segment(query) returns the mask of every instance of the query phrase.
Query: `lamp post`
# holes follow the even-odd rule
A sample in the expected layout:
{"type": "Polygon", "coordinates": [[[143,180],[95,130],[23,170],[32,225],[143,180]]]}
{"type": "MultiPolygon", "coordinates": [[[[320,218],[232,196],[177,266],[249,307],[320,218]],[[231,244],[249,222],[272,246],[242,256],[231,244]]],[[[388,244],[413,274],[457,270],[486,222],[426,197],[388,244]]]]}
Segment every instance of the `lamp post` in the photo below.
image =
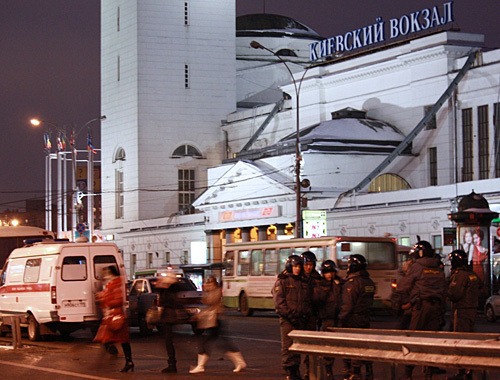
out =
{"type": "Polygon", "coordinates": [[[302,227],[301,204],[301,183],[300,179],[301,155],[300,138],[299,134],[300,130],[299,109],[299,96],[302,82],[310,66],[305,68],[301,78],[298,84],[289,66],[286,61],[282,59],[280,55],[256,41],[251,41],[250,46],[255,49],[262,49],[267,51],[276,57],[280,62],[284,64],[292,80],[294,87],[296,98],[296,130],[295,153],[295,182],[296,204],[296,219],[295,226],[296,232],[295,237],[302,237],[302,227]]]}
{"type": "MultiPolygon", "coordinates": [[[[38,126],[43,123],[53,128],[62,135],[65,140],[69,141],[71,148],[72,174],[72,208],[71,231],[74,231],[78,222],[76,210],[77,200],[76,169],[77,158],[76,139],[81,131],[87,127],[90,134],[90,126],[93,122],[106,119],[106,116],[103,115],[86,122],[75,134],[74,128],[69,140],[65,130],[54,123],[43,120],[35,119],[29,120],[33,126],[38,126]]],[[[58,163],[57,168],[58,204],[58,234],[64,230],[67,230],[67,217],[66,188],[67,184],[66,165],[62,166],[62,156],[66,160],[65,144],[58,145],[56,158],[58,163]]],[[[46,170],[45,187],[46,195],[45,199],[46,207],[46,229],[52,230],[52,202],[51,198],[52,186],[52,181],[51,160],[55,157],[50,151],[51,149],[49,137],[49,133],[47,133],[46,140],[46,170]]],[[[90,236],[93,237],[93,163],[92,150],[88,149],[87,173],[88,191],[87,195],[88,197],[88,211],[87,215],[90,236]]]]}

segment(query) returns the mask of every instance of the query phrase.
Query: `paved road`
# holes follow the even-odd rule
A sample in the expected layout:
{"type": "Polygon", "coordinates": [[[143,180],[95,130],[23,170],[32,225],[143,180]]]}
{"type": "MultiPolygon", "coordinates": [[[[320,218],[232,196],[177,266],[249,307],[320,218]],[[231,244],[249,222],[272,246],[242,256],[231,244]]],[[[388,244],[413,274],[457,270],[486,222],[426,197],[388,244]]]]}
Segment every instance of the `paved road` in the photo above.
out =
{"type": "MultiPolygon", "coordinates": [[[[230,312],[226,319],[228,329],[224,332],[241,348],[249,367],[238,375],[232,372],[233,365],[220,351],[216,351],[209,360],[205,374],[192,375],[188,373],[190,366],[194,365],[196,360],[196,337],[192,335],[189,326],[179,326],[175,334],[179,373],[172,375],[161,374],[160,370],[166,366],[166,353],[162,337],[157,333],[147,337],[140,336],[136,328],[131,329],[131,340],[136,372],[124,374],[119,372],[124,363],[123,355],[117,358],[110,357],[99,344],[91,343],[90,331],[75,332],[71,338],[65,340],[59,336],[52,337],[43,342],[34,343],[24,340],[24,349],[14,350],[5,347],[10,338],[0,338],[0,378],[8,380],[17,380],[30,378],[44,380],[65,380],[88,379],[104,380],[119,379],[193,379],[198,378],[206,380],[224,379],[251,379],[274,380],[283,378],[280,363],[280,348],[278,318],[272,313],[262,313],[246,318],[230,312]]],[[[378,316],[373,323],[373,328],[394,328],[396,323],[391,317],[378,316]]],[[[498,332],[500,323],[490,324],[479,318],[477,332],[498,332]]],[[[389,366],[385,364],[375,364],[376,379],[383,380],[389,379],[389,366]]],[[[338,375],[335,379],[341,379],[340,372],[341,360],[336,360],[336,368],[338,375]]],[[[417,367],[414,379],[423,379],[421,370],[417,367]]],[[[500,380],[500,375],[491,374],[489,380],[500,380]]],[[[444,380],[445,376],[434,376],[434,380],[444,380]]]]}

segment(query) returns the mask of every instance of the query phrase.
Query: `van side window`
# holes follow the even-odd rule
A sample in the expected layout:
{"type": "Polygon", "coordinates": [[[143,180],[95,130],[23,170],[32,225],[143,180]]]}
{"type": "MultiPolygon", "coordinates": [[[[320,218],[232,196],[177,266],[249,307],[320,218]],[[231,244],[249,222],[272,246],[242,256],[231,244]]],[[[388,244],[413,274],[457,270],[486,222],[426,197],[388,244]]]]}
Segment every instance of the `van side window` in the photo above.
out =
{"type": "Polygon", "coordinates": [[[117,267],[118,269],[118,267],[115,256],[111,255],[100,255],[94,257],[94,277],[98,280],[102,280],[101,276],[103,267],[104,268],[113,265],[117,267]]]}
{"type": "Polygon", "coordinates": [[[23,280],[26,283],[34,283],[38,282],[39,278],[41,262],[40,258],[36,259],[28,259],[26,262],[23,280]]]}
{"type": "Polygon", "coordinates": [[[5,284],[6,280],[7,271],[8,267],[8,262],[6,262],[4,266],[3,270],[0,277],[0,286],[3,286],[5,284]]]}
{"type": "Polygon", "coordinates": [[[82,281],[87,279],[87,267],[86,258],[83,256],[68,256],[63,259],[62,269],[61,276],[62,280],[67,281],[82,281]]]}

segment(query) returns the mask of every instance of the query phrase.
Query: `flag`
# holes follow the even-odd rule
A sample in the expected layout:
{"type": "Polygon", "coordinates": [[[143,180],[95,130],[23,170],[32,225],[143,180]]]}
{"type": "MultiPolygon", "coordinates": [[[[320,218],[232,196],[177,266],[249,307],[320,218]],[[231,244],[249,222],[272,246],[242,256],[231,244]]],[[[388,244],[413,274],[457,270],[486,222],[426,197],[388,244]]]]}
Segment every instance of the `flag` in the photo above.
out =
{"type": "Polygon", "coordinates": [[[51,147],[50,137],[48,133],[47,133],[45,134],[44,135],[44,150],[48,153],[50,153],[52,146],[51,147]]]}
{"type": "Polygon", "coordinates": [[[90,130],[88,131],[87,140],[87,150],[92,151],[95,155],[97,152],[92,143],[92,138],[90,130]]]}
{"type": "Polygon", "coordinates": [[[74,128],[71,132],[70,141],[69,140],[70,146],[74,148],[75,146],[76,141],[75,137],[74,128]]]}
{"type": "Polygon", "coordinates": [[[61,133],[60,133],[57,139],[57,145],[58,151],[64,151],[66,147],[66,143],[64,137],[65,136],[61,133]]]}

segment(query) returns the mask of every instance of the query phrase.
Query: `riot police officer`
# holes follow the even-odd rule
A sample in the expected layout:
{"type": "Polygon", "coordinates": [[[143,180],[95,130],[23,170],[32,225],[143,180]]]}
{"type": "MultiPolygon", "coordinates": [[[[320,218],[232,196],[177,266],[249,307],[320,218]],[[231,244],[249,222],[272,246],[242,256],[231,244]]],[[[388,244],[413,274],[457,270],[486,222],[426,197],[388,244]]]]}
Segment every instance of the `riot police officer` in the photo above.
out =
{"type": "Polygon", "coordinates": [[[280,317],[281,353],[282,351],[282,366],[287,375],[287,380],[301,380],[300,373],[300,354],[290,352],[289,349],[292,343],[292,339],[287,335],[294,329],[304,329],[310,318],[312,313],[309,283],[302,275],[303,269],[303,259],[297,255],[290,255],[285,264],[285,270],[280,273],[272,291],[276,311],[280,317]]]}
{"type": "MultiPolygon", "coordinates": [[[[411,319],[409,328],[412,330],[433,331],[439,331],[444,320],[445,302],[447,286],[444,273],[440,264],[440,260],[437,260],[433,249],[429,242],[422,240],[414,245],[412,254],[414,255],[415,259],[414,263],[410,266],[406,275],[399,280],[397,291],[409,294],[409,300],[411,304],[411,319]]],[[[431,379],[433,373],[437,373],[437,368],[429,367],[425,369],[425,375],[427,379],[431,379]]],[[[414,366],[405,366],[405,372],[404,379],[411,379],[414,366]]]]}
{"type": "MultiPolygon", "coordinates": [[[[321,275],[317,272],[316,267],[317,263],[317,259],[314,253],[310,251],[306,251],[301,254],[304,264],[303,277],[308,282],[310,289],[311,304],[312,308],[312,313],[304,328],[306,330],[316,331],[318,327],[318,310],[321,304],[317,302],[314,298],[315,290],[322,279],[321,275]]],[[[309,356],[305,356],[304,360],[305,370],[304,380],[309,380],[309,356]]]]}
{"type": "MultiPolygon", "coordinates": [[[[473,332],[474,326],[478,305],[478,301],[481,282],[477,274],[468,265],[468,254],[462,250],[455,250],[448,255],[451,265],[452,272],[449,278],[448,293],[448,297],[451,302],[451,324],[453,331],[460,332],[473,332]]],[[[472,373],[461,368],[456,375],[448,378],[455,380],[472,379],[472,373]]]]}
{"type": "MultiPolygon", "coordinates": [[[[330,260],[325,260],[321,266],[321,272],[322,280],[315,289],[315,294],[314,298],[318,305],[320,305],[318,309],[318,317],[320,321],[320,331],[327,331],[329,327],[336,327],[339,310],[340,311],[342,286],[344,282],[337,274],[337,269],[334,261],[330,260]]],[[[326,379],[329,380],[333,379],[333,372],[334,358],[325,357],[323,361],[325,366],[326,379]]]]}
{"type": "MultiPolygon", "coordinates": [[[[347,277],[342,290],[342,304],[338,318],[340,326],[344,327],[359,328],[370,328],[370,309],[372,308],[375,291],[375,284],[371,279],[366,269],[367,262],[364,256],[359,254],[350,255],[348,260],[347,277]]],[[[344,359],[344,379],[357,380],[361,380],[361,361],[356,360],[344,359]]],[[[372,362],[364,361],[366,371],[365,380],[373,380],[372,362]]]]}

